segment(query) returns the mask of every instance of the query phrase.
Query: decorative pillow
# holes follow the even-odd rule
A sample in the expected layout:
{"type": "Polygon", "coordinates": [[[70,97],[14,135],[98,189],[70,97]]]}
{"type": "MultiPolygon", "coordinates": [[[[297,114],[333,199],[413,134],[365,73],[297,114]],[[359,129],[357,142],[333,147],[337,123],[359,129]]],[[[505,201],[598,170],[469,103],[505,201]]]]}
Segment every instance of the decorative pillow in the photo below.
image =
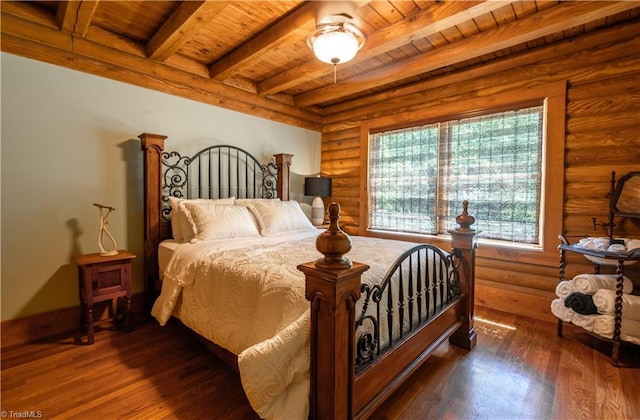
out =
{"type": "Polygon", "coordinates": [[[208,241],[222,239],[254,237],[260,236],[256,226],[252,219],[248,209],[242,206],[223,205],[215,203],[200,203],[184,202],[180,204],[186,211],[186,218],[190,225],[193,232],[193,237],[190,241],[193,243],[199,241],[208,241]]]}
{"type": "Polygon", "coordinates": [[[252,219],[256,225],[257,226],[259,226],[258,221],[255,216],[253,212],[249,207],[251,203],[258,202],[267,202],[275,200],[276,201],[280,201],[279,197],[274,199],[262,198],[242,198],[240,199],[236,199],[235,204],[249,208],[251,215],[252,219]]]}
{"type": "Polygon", "coordinates": [[[210,202],[222,205],[235,205],[235,197],[219,199],[188,199],[172,197],[170,195],[169,200],[171,208],[171,225],[173,237],[177,242],[189,242],[194,236],[191,225],[188,221],[185,210],[179,205],[184,202],[201,203],[206,203],[210,202]]]}
{"type": "Polygon", "coordinates": [[[293,201],[267,200],[269,201],[257,201],[246,204],[256,219],[261,235],[266,236],[274,235],[280,233],[304,229],[315,229],[300,207],[299,202],[293,201]]]}

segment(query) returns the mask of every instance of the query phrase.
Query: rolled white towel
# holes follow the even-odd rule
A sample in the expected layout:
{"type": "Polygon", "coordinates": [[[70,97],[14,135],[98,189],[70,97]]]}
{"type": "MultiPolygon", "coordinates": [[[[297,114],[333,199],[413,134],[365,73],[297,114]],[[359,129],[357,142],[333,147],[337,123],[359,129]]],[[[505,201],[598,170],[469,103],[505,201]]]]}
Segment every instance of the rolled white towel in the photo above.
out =
{"type": "Polygon", "coordinates": [[[593,332],[608,338],[612,338],[614,330],[615,324],[615,317],[608,315],[600,315],[595,317],[596,319],[594,322],[594,328],[593,332]]]}
{"type": "Polygon", "coordinates": [[[564,305],[564,298],[557,298],[552,301],[550,306],[551,308],[551,312],[558,318],[563,321],[568,322],[572,322],[575,314],[576,313],[564,305]]]}
{"type": "MultiPolygon", "coordinates": [[[[622,318],[620,334],[620,338],[625,341],[634,342],[632,343],[640,344],[640,321],[622,318]]],[[[606,315],[600,315],[595,317],[593,333],[612,339],[615,325],[615,320],[614,316],[606,315]]]]}
{"type": "Polygon", "coordinates": [[[583,315],[578,313],[574,313],[571,323],[588,331],[593,331],[593,325],[598,315],[583,315]]]}
{"type": "Polygon", "coordinates": [[[595,315],[583,315],[575,312],[571,310],[574,314],[571,323],[589,331],[593,331],[595,319],[599,316],[595,315]]]}
{"type": "Polygon", "coordinates": [[[563,298],[565,298],[572,293],[576,291],[574,285],[571,281],[569,281],[563,280],[565,281],[560,281],[557,286],[555,291],[557,296],[563,298]]]}
{"type": "MultiPolygon", "coordinates": [[[[616,291],[605,289],[600,289],[593,294],[593,301],[600,314],[607,315],[614,315],[615,309],[615,305],[616,291]]],[[[624,294],[622,296],[622,317],[631,320],[640,321],[640,296],[624,294]]]]}
{"type": "Polygon", "coordinates": [[[627,334],[621,334],[621,339],[625,341],[630,342],[635,344],[640,345],[640,336],[635,336],[627,334]]]}
{"type": "Polygon", "coordinates": [[[615,291],[606,289],[600,289],[593,294],[593,301],[599,313],[605,315],[613,315],[615,308],[615,291]]]}
{"type": "Polygon", "coordinates": [[[564,298],[557,298],[551,302],[551,311],[555,316],[565,322],[569,322],[575,325],[583,328],[589,331],[593,331],[595,318],[598,316],[590,315],[584,315],[577,313],[570,308],[565,306],[564,302],[564,298]]]}
{"type": "Polygon", "coordinates": [[[640,239],[630,239],[625,241],[626,249],[627,247],[627,252],[631,251],[634,249],[640,248],[640,239]]]}
{"type": "MultiPolygon", "coordinates": [[[[615,274],[578,274],[571,281],[575,290],[575,291],[587,294],[593,294],[599,289],[608,289],[615,290],[618,276],[615,274]]],[[[623,292],[629,294],[633,291],[633,284],[631,280],[624,275],[623,284],[623,292]]]]}

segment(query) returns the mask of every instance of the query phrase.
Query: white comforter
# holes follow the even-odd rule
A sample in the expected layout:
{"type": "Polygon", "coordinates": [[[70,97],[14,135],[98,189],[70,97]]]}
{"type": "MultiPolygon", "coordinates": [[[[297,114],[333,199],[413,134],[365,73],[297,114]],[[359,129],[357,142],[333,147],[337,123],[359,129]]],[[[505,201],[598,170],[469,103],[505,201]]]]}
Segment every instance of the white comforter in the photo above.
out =
{"type": "MultiPolygon", "coordinates": [[[[242,385],[253,408],[262,418],[287,419],[306,419],[308,414],[309,382],[309,303],[306,299],[304,275],[296,268],[299,264],[315,260],[322,257],[315,248],[315,240],[320,232],[314,229],[279,236],[185,244],[177,246],[165,272],[161,294],[154,305],[152,313],[163,326],[172,314],[195,331],[237,355],[242,385]]],[[[345,257],[368,264],[371,268],[363,275],[363,282],[369,283],[383,277],[389,267],[401,253],[415,244],[362,237],[352,237],[352,251],[345,257]]]]}

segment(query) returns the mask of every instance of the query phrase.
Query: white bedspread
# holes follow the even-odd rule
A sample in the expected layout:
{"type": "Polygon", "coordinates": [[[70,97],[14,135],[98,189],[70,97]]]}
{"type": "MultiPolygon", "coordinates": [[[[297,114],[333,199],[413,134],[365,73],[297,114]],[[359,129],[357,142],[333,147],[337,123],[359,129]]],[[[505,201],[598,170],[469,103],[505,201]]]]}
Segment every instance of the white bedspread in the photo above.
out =
{"type": "MultiPolygon", "coordinates": [[[[183,244],[176,248],[165,272],[161,294],[151,312],[163,326],[173,314],[193,330],[237,355],[243,387],[254,410],[263,418],[285,419],[306,419],[308,414],[309,374],[309,303],[306,299],[304,275],[296,268],[299,264],[315,260],[321,257],[315,248],[315,239],[321,231],[314,229],[285,235],[237,240],[183,244]]],[[[363,276],[363,282],[367,283],[383,277],[389,267],[403,251],[416,245],[412,243],[384,240],[364,237],[352,237],[352,251],[345,256],[355,261],[364,262],[371,267],[363,276]]]]}

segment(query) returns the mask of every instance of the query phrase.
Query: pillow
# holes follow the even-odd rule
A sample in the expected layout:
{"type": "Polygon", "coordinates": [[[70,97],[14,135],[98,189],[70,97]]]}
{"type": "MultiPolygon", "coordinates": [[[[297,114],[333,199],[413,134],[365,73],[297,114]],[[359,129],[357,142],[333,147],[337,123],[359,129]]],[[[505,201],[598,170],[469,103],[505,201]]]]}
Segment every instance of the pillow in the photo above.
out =
{"type": "Polygon", "coordinates": [[[239,198],[235,200],[235,204],[238,205],[246,205],[254,202],[273,201],[280,201],[279,197],[274,199],[264,198],[239,198]]]}
{"type": "MultiPolygon", "coordinates": [[[[280,201],[279,197],[275,199],[261,198],[242,198],[240,199],[236,199],[235,204],[235,205],[239,205],[247,207],[252,203],[257,202],[268,202],[274,200],[280,201]]],[[[251,211],[250,211],[252,219],[257,226],[258,226],[258,222],[253,212],[251,211]]]]}
{"type": "Polygon", "coordinates": [[[242,206],[235,206],[212,203],[195,203],[186,201],[180,204],[186,211],[186,217],[193,232],[193,238],[189,241],[193,243],[200,241],[208,241],[220,239],[224,239],[254,237],[260,236],[256,226],[252,219],[248,209],[242,206]]]}
{"type": "Polygon", "coordinates": [[[246,204],[256,219],[261,235],[266,236],[274,235],[280,233],[304,229],[316,229],[301,209],[299,203],[294,201],[267,200],[269,201],[257,201],[246,204]]]}
{"type": "Polygon", "coordinates": [[[193,237],[192,228],[190,223],[188,222],[185,211],[180,205],[182,202],[203,203],[211,202],[223,205],[235,205],[235,197],[219,199],[187,199],[170,196],[169,200],[171,208],[171,225],[173,237],[177,242],[189,242],[193,237]]]}

